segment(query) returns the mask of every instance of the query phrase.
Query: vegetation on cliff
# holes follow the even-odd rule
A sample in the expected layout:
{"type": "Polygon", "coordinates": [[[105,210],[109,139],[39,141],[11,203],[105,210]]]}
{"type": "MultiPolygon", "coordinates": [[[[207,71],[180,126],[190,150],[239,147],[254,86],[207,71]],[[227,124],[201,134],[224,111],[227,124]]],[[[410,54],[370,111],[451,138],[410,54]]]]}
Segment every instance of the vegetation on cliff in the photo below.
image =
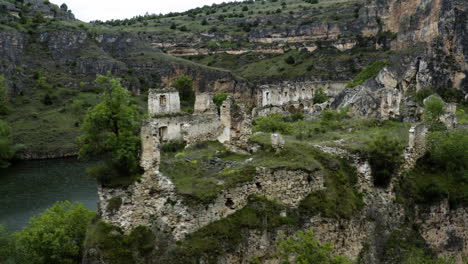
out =
{"type": "Polygon", "coordinates": [[[140,174],[139,157],[141,144],[139,132],[141,124],[142,116],[137,107],[131,102],[129,92],[121,86],[120,80],[113,78],[109,75],[105,76],[100,75],[96,81],[100,90],[102,90],[101,101],[86,114],[81,128],[82,134],[78,139],[80,147],[80,158],[98,158],[102,163],[90,169],[90,173],[96,176],[101,183],[107,185],[114,185],[125,184],[129,181],[133,181],[133,176],[140,174]]]}
{"type": "Polygon", "coordinates": [[[400,184],[400,195],[409,202],[414,201],[421,204],[430,204],[447,198],[452,206],[456,207],[468,205],[468,166],[467,162],[468,152],[468,132],[465,128],[451,131],[440,131],[432,132],[428,138],[429,148],[425,156],[418,160],[416,166],[407,173],[400,184]]]}

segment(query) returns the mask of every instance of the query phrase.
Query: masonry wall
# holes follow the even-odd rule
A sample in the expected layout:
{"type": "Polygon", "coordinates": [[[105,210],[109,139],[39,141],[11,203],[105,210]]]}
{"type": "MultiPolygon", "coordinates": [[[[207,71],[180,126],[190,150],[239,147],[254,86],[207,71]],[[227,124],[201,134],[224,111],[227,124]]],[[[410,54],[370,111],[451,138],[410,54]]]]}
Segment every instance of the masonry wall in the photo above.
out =
{"type": "Polygon", "coordinates": [[[128,231],[140,225],[156,227],[169,232],[177,239],[182,239],[187,234],[195,231],[213,222],[232,214],[247,205],[249,195],[259,195],[271,200],[275,200],[288,206],[297,207],[300,201],[312,192],[325,189],[322,170],[313,172],[298,170],[258,168],[256,175],[253,180],[239,184],[235,187],[221,192],[211,203],[205,205],[191,206],[186,205],[182,196],[177,193],[174,185],[166,176],[156,172],[148,172],[143,175],[141,180],[135,183],[126,189],[110,189],[100,187],[98,191],[102,218],[106,221],[116,225],[128,231]],[[118,210],[112,211],[106,209],[111,199],[121,199],[122,205],[118,210]]]}
{"type": "Polygon", "coordinates": [[[159,90],[152,89],[149,91],[148,104],[148,108],[150,116],[155,116],[159,115],[179,113],[180,111],[180,102],[179,93],[173,89],[169,89],[159,90]]]}

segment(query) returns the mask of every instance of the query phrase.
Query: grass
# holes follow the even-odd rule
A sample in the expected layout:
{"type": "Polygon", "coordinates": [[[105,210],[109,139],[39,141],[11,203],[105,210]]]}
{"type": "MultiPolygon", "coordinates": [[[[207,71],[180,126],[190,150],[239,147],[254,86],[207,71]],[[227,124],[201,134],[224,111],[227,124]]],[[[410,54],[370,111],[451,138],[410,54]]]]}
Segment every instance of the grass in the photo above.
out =
{"type": "Polygon", "coordinates": [[[363,69],[351,82],[347,84],[346,88],[351,88],[362,84],[369,79],[374,78],[375,78],[382,69],[387,66],[391,63],[387,61],[375,61],[363,69]]]}
{"type": "Polygon", "coordinates": [[[457,104],[457,112],[456,114],[458,123],[463,124],[468,124],[468,105],[457,104]]]}

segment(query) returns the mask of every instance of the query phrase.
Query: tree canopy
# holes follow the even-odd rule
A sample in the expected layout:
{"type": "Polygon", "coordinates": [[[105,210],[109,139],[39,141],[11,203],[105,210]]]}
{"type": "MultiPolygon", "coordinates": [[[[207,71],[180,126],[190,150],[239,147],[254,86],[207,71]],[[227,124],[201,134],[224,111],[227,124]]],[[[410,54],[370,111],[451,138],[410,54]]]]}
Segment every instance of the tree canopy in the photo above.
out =
{"type": "Polygon", "coordinates": [[[95,172],[100,171],[106,175],[106,179],[102,178],[99,180],[108,181],[109,177],[126,176],[131,176],[139,173],[139,155],[141,148],[139,132],[141,124],[142,116],[138,110],[137,106],[131,101],[129,92],[121,85],[120,80],[112,77],[108,74],[107,76],[99,76],[96,81],[98,86],[102,91],[101,102],[91,109],[85,116],[81,129],[82,133],[78,140],[80,148],[79,158],[97,158],[106,162],[104,167],[95,167],[95,172]],[[114,173],[117,175],[108,176],[114,173]]]}
{"type": "Polygon", "coordinates": [[[20,263],[43,264],[65,264],[80,263],[87,226],[96,213],[87,209],[80,203],[71,203],[66,201],[64,202],[58,202],[52,207],[40,215],[31,219],[29,225],[19,232],[15,234],[16,253],[20,263]]]}
{"type": "Polygon", "coordinates": [[[0,120],[0,168],[5,168],[9,166],[10,164],[9,160],[10,161],[14,156],[17,150],[17,146],[14,146],[12,140],[11,133],[11,129],[9,125],[4,121],[0,120]]]}

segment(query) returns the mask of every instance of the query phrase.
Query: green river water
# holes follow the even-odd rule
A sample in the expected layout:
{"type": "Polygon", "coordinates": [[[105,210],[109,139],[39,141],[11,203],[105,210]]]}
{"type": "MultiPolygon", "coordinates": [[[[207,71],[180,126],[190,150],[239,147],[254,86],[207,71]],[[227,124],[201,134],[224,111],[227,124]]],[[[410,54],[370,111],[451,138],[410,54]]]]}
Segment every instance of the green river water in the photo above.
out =
{"type": "Polygon", "coordinates": [[[14,231],[23,228],[28,222],[31,217],[41,213],[53,205],[55,202],[67,200],[73,202],[82,202],[88,209],[96,210],[97,206],[97,187],[96,180],[85,174],[85,169],[90,163],[78,161],[75,159],[58,159],[54,160],[23,161],[15,163],[12,167],[0,170],[0,224],[6,225],[9,229],[14,231]]]}

